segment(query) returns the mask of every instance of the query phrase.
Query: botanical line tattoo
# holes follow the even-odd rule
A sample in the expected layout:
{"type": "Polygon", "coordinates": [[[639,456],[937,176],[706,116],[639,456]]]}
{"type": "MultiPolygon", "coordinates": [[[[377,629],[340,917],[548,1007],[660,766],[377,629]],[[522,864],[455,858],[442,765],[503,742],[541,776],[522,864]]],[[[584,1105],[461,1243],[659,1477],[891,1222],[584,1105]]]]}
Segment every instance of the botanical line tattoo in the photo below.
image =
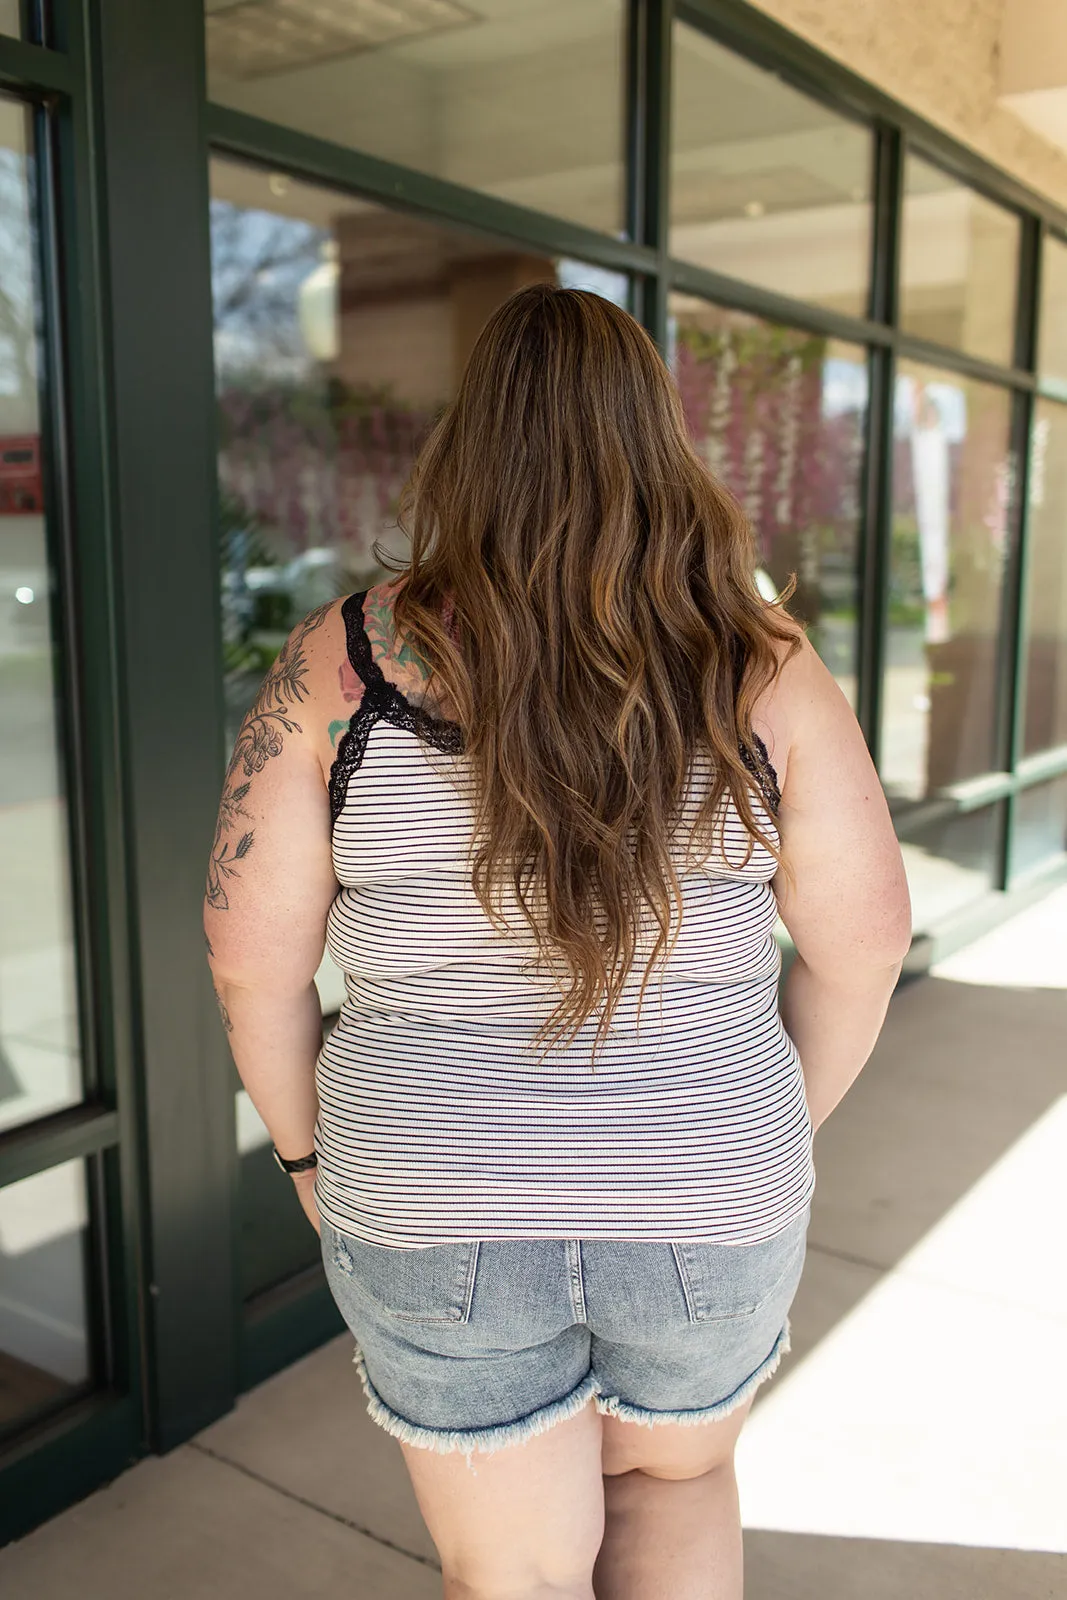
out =
{"type": "Polygon", "coordinates": [[[333,603],[326,603],[309,614],[290,635],[263,682],[253,704],[242,723],[226,773],[207,878],[206,901],[215,910],[228,910],[227,881],[239,876],[238,865],[254,845],[254,829],[244,826],[250,818],[244,804],[253,780],[270,759],[282,753],[285,734],[303,731],[291,711],[306,699],[307,658],[304,647],[307,637],[321,626],[333,603]]]}
{"type": "Polygon", "coordinates": [[[222,1025],[226,1033],[231,1033],[233,1030],[233,1023],[226,1006],[221,996],[215,990],[215,995],[222,1025]]]}

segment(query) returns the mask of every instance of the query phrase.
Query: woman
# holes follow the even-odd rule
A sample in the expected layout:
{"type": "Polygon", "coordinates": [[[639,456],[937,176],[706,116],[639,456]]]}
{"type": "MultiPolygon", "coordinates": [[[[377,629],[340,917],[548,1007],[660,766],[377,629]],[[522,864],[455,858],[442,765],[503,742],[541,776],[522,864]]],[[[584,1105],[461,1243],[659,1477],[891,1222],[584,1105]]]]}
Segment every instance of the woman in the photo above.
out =
{"type": "Polygon", "coordinates": [[[738,509],[688,444],[676,391],[653,343],[632,318],[595,295],[538,285],[509,298],[482,331],[455,401],[423,448],[401,507],[412,555],[391,581],[310,614],[291,635],[239,734],[221,805],[204,913],[212,970],[238,1069],[321,1239],[327,1280],[351,1330],[371,1415],[399,1440],[452,1597],[737,1598],[743,1559],[732,1451],[755,1392],[788,1347],[788,1311],[801,1273],[814,1179],[811,1137],[868,1060],[909,942],[910,910],[900,854],[877,778],[850,708],[793,621],[756,592],[751,538],[738,509]],[[325,943],[347,976],[347,1002],[324,1048],[314,979],[325,943]],[[778,914],[797,949],[778,1009],[778,914]]]}

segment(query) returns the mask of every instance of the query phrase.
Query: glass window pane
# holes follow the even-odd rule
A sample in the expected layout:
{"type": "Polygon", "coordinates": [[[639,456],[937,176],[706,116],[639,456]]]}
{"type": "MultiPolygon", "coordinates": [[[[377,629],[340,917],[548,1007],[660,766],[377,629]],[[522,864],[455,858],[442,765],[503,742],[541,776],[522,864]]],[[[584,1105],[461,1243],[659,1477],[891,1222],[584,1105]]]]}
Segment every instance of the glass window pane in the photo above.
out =
{"type": "Polygon", "coordinates": [[[1027,755],[1067,742],[1067,406],[1040,399],[1036,402],[1029,479],[1027,585],[1024,614],[1026,664],[1023,748],[1027,755]]]}
{"type": "Polygon", "coordinates": [[[1022,790],[1015,800],[1012,848],[1012,879],[1021,877],[1032,871],[1053,866],[1067,855],[1067,775],[1051,782],[1022,790]]]}
{"type": "Polygon", "coordinates": [[[57,743],[53,582],[44,515],[37,360],[32,192],[32,129],[26,107],[0,96],[0,1129],[21,1123],[81,1099],[64,781],[57,743]]]}
{"type": "Polygon", "coordinates": [[[1067,244],[1052,237],[1046,237],[1043,244],[1041,267],[1041,286],[1038,331],[1038,371],[1042,376],[1067,380],[1067,244]]]}
{"type": "Polygon", "coordinates": [[[781,590],[793,572],[799,581],[789,608],[808,624],[811,639],[851,700],[855,700],[860,495],[868,368],[863,348],[773,325],[687,296],[673,295],[670,302],[671,358],[690,431],[704,460],[742,503],[756,532],[762,586],[769,595],[781,590]]]}
{"type": "Polygon", "coordinates": [[[689,26],[678,23],[674,29],[670,244],[671,255],[776,291],[856,315],[866,314],[870,271],[872,142],[869,130],[842,117],[689,26]]]}
{"type": "Polygon", "coordinates": [[[908,156],[905,165],[900,288],[900,324],[909,333],[1004,365],[1012,361],[1017,278],[1021,223],[1015,214],[985,198],[939,168],[915,156],[908,156]]]}
{"type": "Polygon", "coordinates": [[[938,795],[947,787],[996,768],[995,740],[998,635],[1012,473],[1009,443],[1010,396],[1007,390],[903,361],[896,384],[892,537],[881,741],[881,776],[894,808],[938,795]]]}
{"type": "Polygon", "coordinates": [[[917,816],[915,826],[908,826],[901,843],[912,901],[914,932],[927,932],[974,901],[982,899],[994,886],[1001,807],[992,807],[965,814],[948,814],[925,821],[917,816]]]}
{"type": "Polygon", "coordinates": [[[88,1385],[90,1370],[86,1275],[88,1213],[84,1164],[75,1160],[27,1178],[0,1191],[0,1434],[68,1398],[88,1385]]]}
{"type": "MultiPolygon", "coordinates": [[[[481,325],[507,295],[527,283],[547,280],[590,289],[625,305],[631,292],[628,278],[571,260],[549,257],[386,210],[378,205],[228,161],[212,163],[212,233],[221,510],[223,647],[229,743],[287,632],[299,617],[327,598],[366,587],[386,576],[373,553],[375,541],[402,555],[406,540],[395,524],[398,496],[424,434],[450,398],[481,325]]],[[[318,1247],[289,1183],[280,1182],[266,1133],[246,1095],[238,1091],[237,1119],[241,1166],[242,1263],[246,1296],[258,1293],[318,1259],[318,1247]]],[[[344,997],[341,975],[326,958],[316,979],[325,1013],[335,1012],[344,997]]]]}
{"type": "Polygon", "coordinates": [[[459,0],[392,0],[388,6],[338,0],[325,9],[317,0],[263,0],[254,6],[206,0],[209,96],[219,103],[540,211],[555,214],[616,235],[624,229],[624,6],[621,0],[557,0],[532,6],[525,0],[482,0],[474,9],[459,0]]]}

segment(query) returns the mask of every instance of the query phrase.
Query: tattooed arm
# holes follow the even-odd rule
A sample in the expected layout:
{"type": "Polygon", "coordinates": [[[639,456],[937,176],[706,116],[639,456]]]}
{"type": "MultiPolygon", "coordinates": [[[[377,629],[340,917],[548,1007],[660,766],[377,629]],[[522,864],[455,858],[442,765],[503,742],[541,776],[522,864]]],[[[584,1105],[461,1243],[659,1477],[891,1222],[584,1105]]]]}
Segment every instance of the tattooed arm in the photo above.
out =
{"type": "MultiPolygon", "coordinates": [[[[204,924],[220,1013],[240,1077],[281,1154],[290,1160],[311,1153],[317,1109],[314,1074],[322,1038],[321,1009],[313,979],[323,955],[327,914],[338,888],[332,867],[328,780],[331,757],[330,726],[352,714],[352,693],[338,669],[345,656],[343,622],[337,602],[310,614],[292,631],[241,727],[225,779],[207,877],[204,924]]],[[[301,1200],[314,1223],[313,1173],[297,1180],[301,1200]]]]}

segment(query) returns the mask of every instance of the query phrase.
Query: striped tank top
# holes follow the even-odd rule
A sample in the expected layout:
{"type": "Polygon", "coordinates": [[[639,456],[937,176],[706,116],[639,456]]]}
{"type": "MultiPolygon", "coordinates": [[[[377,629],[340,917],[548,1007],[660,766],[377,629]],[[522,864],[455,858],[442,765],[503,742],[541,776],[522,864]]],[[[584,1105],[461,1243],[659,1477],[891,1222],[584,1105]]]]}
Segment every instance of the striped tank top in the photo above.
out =
{"type": "MultiPolygon", "coordinates": [[[[684,913],[672,955],[656,964],[639,1013],[636,1000],[651,944],[632,970],[607,1037],[590,1064],[595,1018],[571,1040],[539,1055],[532,1046],[538,1027],[558,1002],[559,990],[534,965],[535,941],[517,918],[514,933],[494,928],[470,886],[472,811],[464,772],[461,730],[408,701],[374,661],[359,593],[344,602],[349,660],[364,689],[331,771],[332,850],[339,890],[328,917],[327,947],[345,976],[346,1000],[317,1060],[316,1197],[321,1214],[336,1228],[380,1245],[414,1248],[467,1239],[560,1238],[756,1242],[782,1229],[805,1207],[815,1189],[812,1137],[800,1061],[779,1014],[774,858],[757,840],[746,862],[747,831],[730,804],[713,853],[678,861],[684,913]]],[[[778,783],[762,748],[763,766],[752,775],[756,816],[773,837],[778,783]]]]}

